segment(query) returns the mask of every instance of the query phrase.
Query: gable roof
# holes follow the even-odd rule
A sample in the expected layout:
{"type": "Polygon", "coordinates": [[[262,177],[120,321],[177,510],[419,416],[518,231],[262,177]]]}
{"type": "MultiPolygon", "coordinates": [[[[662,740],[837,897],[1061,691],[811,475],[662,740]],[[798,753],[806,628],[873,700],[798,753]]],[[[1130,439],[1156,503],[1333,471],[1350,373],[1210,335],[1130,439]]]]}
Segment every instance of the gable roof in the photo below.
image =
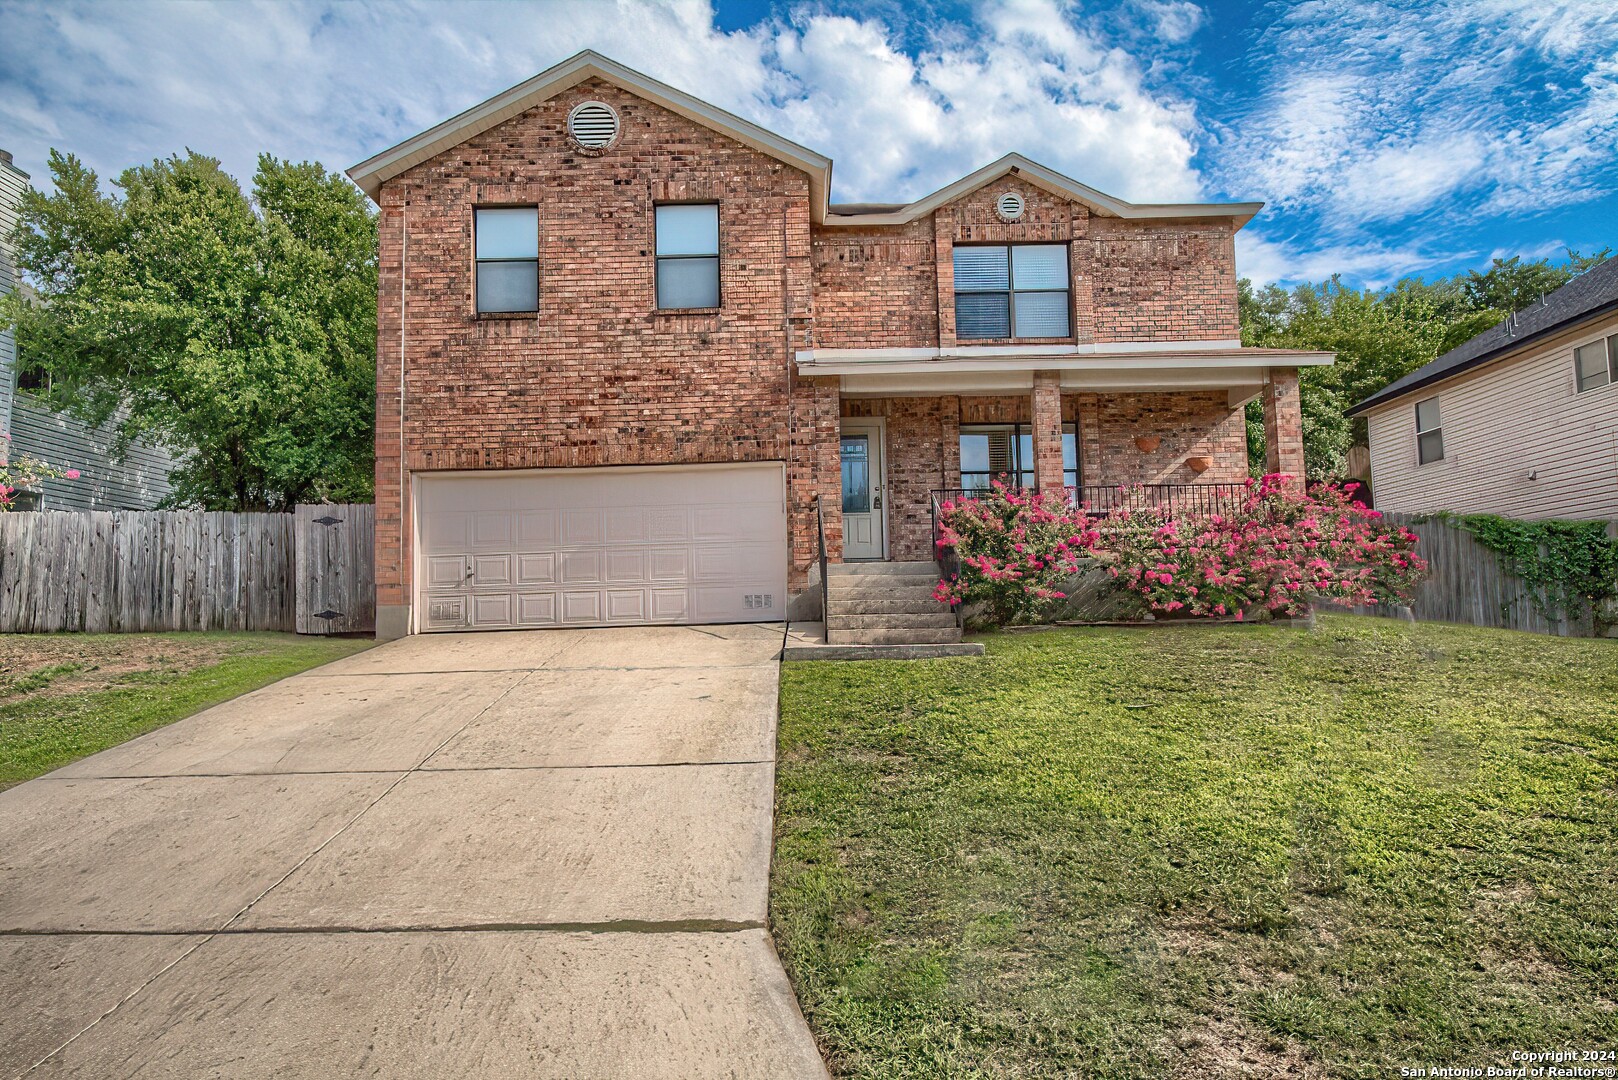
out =
{"type": "Polygon", "coordinates": [[[1133,204],[1091,188],[1014,152],[910,204],[872,203],[829,205],[832,160],[827,157],[588,49],[487,100],[350,168],[347,175],[375,201],[384,182],[590,78],[599,78],[803,171],[809,176],[812,221],[829,225],[895,225],[908,223],[1003,176],[1014,175],[1058,196],[1085,204],[1096,214],[1127,219],[1174,218],[1235,218],[1238,230],[1262,208],[1262,202],[1229,203],[1133,204]]]}
{"type": "Polygon", "coordinates": [[[1263,202],[1227,203],[1133,204],[1106,194],[1070,178],[1017,153],[1009,153],[998,160],[913,202],[895,207],[882,204],[882,212],[876,212],[878,204],[854,204],[853,211],[834,206],[825,223],[829,225],[898,225],[913,221],[1004,176],[1013,175],[1060,197],[1083,203],[1096,214],[1127,219],[1176,218],[1235,218],[1238,230],[1263,208],[1263,202]]]}
{"type": "Polygon", "coordinates": [[[590,50],[585,50],[488,100],[352,167],[347,174],[375,201],[385,181],[589,79],[600,78],[809,174],[812,211],[817,222],[823,217],[830,190],[831,159],[590,50]]]}
{"type": "Polygon", "coordinates": [[[1532,305],[1374,393],[1348,410],[1347,415],[1355,416],[1454,375],[1488,363],[1576,325],[1618,309],[1618,259],[1610,259],[1585,272],[1532,305]]]}

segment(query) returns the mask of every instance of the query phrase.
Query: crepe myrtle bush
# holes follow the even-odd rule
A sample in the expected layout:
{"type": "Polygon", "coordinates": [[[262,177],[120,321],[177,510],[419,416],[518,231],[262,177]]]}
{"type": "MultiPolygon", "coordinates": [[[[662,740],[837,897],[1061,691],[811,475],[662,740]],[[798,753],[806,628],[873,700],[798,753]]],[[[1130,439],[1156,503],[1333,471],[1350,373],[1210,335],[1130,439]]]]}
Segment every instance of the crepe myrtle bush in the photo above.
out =
{"type": "Polygon", "coordinates": [[[1121,586],[1142,596],[1153,611],[1169,615],[1248,618],[1261,611],[1279,617],[1304,614],[1313,599],[1327,599],[1347,604],[1408,603],[1427,566],[1414,550],[1418,538],[1410,530],[1387,523],[1379,512],[1353,503],[1345,493],[1324,485],[1309,493],[1301,492],[1288,475],[1276,474],[1249,481],[1237,505],[1223,513],[1177,514],[1164,507],[1115,510],[1100,521],[1097,554],[1121,586]]]}
{"type": "Polygon", "coordinates": [[[35,488],[46,479],[79,479],[80,470],[59,468],[28,454],[8,454],[10,439],[8,435],[0,434],[0,513],[13,511],[18,497],[22,492],[35,488]]]}
{"type": "Polygon", "coordinates": [[[1066,596],[1061,587],[1096,543],[1098,535],[1083,509],[1072,504],[1062,489],[1051,492],[1020,490],[995,480],[984,494],[950,500],[941,503],[938,548],[955,550],[960,571],[940,581],[933,596],[953,606],[968,604],[981,605],[984,621],[996,625],[1035,620],[1066,596]]]}

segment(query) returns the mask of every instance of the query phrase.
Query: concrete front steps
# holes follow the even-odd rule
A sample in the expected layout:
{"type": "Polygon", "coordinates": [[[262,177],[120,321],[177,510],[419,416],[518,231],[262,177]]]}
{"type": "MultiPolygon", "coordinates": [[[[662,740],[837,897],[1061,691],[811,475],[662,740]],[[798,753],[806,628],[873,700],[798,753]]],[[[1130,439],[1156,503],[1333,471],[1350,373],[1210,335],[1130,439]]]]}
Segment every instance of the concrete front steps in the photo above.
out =
{"type": "Polygon", "coordinates": [[[834,564],[829,567],[825,621],[825,641],[827,645],[895,646],[900,645],[961,645],[961,635],[954,612],[931,596],[939,580],[939,570],[933,562],[875,562],[834,564]]]}

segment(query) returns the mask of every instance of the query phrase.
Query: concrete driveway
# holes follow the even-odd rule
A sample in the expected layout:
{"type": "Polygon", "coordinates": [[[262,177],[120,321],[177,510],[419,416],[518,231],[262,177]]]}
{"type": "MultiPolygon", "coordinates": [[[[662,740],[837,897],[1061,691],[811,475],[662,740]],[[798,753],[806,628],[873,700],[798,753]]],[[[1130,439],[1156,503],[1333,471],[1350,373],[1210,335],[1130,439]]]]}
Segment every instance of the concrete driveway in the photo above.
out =
{"type": "Polygon", "coordinates": [[[765,929],[780,631],[778,625],[429,635],[390,643],[250,694],[0,794],[0,1075],[110,1077],[672,1077],[826,1077],[765,929]]]}

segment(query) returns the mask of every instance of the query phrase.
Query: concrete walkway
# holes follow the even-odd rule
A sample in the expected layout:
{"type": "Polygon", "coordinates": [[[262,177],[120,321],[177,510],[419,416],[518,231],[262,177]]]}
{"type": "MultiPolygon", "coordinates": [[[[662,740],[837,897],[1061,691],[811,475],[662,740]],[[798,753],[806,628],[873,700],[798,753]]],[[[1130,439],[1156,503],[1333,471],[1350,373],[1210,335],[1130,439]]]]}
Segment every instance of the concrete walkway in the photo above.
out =
{"type": "Polygon", "coordinates": [[[823,1078],[827,1076],[766,932],[780,626],[727,626],[421,636],[394,642],[269,687],[0,794],[0,1077],[288,1077],[823,1078]]]}

